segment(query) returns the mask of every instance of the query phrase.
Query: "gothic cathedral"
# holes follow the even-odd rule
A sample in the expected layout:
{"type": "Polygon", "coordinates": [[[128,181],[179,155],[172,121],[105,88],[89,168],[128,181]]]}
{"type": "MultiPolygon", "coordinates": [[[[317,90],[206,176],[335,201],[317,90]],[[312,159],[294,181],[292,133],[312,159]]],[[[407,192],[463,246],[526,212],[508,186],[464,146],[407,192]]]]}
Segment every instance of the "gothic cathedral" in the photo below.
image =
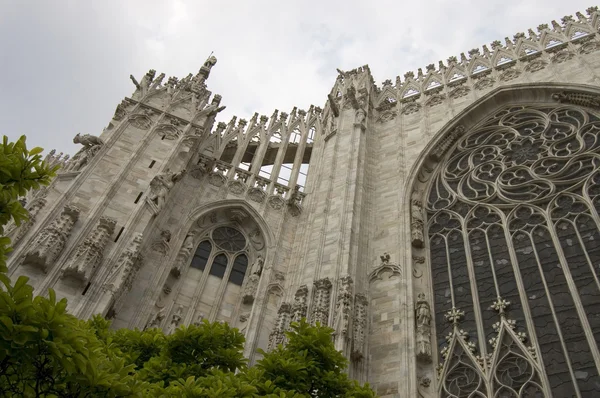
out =
{"type": "Polygon", "coordinates": [[[114,327],[172,329],[204,320],[228,322],[246,336],[245,354],[251,363],[259,358],[256,348],[269,349],[284,341],[290,322],[304,318],[332,326],[335,345],[348,358],[351,377],[369,382],[381,397],[556,397],[595,397],[600,392],[600,11],[594,6],[586,11],[469,51],[377,85],[367,66],[340,72],[322,105],[224,122],[217,121],[226,101],[206,88],[216,58],[210,57],[196,74],[179,79],[150,71],[138,81],[132,76],[135,92],[118,105],[112,119],[100,136],[78,134],[73,140],[82,147],[72,158],[50,152],[46,161],[63,166],[50,186],[26,198],[31,221],[8,230],[16,248],[8,260],[11,278],[27,275],[39,294],[52,288],[69,301],[71,312],[83,319],[99,313],[112,320],[114,327]]]}

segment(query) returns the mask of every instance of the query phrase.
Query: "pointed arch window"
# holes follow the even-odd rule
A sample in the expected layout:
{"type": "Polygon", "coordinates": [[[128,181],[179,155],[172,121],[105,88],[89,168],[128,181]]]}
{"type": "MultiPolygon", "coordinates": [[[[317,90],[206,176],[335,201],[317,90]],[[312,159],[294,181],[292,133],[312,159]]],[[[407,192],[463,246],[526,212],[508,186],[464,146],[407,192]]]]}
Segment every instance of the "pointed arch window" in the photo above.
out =
{"type": "Polygon", "coordinates": [[[204,270],[208,262],[212,247],[211,243],[208,241],[204,241],[199,244],[194,255],[190,266],[198,269],[202,271],[204,270]]]}
{"type": "Polygon", "coordinates": [[[232,270],[230,274],[229,281],[237,285],[241,286],[243,282],[247,270],[248,264],[248,259],[246,255],[242,254],[237,256],[233,264],[232,270]]]}
{"type": "Polygon", "coordinates": [[[440,370],[439,396],[516,397],[541,396],[593,396],[600,382],[599,369],[595,359],[599,355],[600,331],[600,218],[599,186],[600,180],[600,119],[586,109],[563,104],[533,106],[507,106],[490,116],[462,137],[435,171],[427,197],[427,230],[440,370]]]}

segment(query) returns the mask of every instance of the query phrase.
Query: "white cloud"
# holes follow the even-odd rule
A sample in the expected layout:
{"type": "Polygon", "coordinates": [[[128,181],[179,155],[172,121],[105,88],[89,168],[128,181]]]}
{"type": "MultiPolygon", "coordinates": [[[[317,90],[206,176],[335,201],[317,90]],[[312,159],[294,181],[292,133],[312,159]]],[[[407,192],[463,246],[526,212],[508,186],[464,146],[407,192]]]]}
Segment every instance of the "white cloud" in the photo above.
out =
{"type": "Polygon", "coordinates": [[[0,47],[4,52],[0,65],[4,78],[0,103],[0,132],[14,138],[24,132],[31,144],[73,153],[77,149],[70,141],[77,132],[100,133],[122,98],[131,94],[133,87],[128,78],[130,72],[139,78],[149,69],[180,77],[197,71],[212,50],[219,60],[208,81],[209,89],[222,95],[227,109],[220,117],[227,120],[233,114],[247,119],[256,111],[270,116],[275,107],[287,112],[295,105],[305,109],[311,104],[322,106],[337,74],[334,68],[349,69],[368,63],[377,83],[405,73],[482,45],[549,22],[585,9],[589,4],[579,1],[550,0],[542,2],[526,1],[451,1],[405,2],[382,0],[376,2],[354,1],[215,1],[211,2],[183,1],[114,0],[99,2],[15,2],[4,6],[0,19],[0,47]]]}

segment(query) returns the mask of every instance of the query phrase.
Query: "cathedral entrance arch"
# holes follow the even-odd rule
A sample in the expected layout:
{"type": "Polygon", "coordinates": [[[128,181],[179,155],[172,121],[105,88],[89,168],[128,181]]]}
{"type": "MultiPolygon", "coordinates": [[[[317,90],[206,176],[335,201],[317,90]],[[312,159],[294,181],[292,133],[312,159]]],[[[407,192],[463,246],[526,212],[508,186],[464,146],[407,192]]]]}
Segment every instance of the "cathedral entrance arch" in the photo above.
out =
{"type": "Polygon", "coordinates": [[[425,150],[415,168],[407,199],[411,222],[410,238],[411,259],[424,259],[424,277],[412,283],[415,307],[415,355],[419,377],[437,381],[433,397],[534,397],[592,396],[600,384],[600,316],[600,171],[600,94],[595,88],[540,85],[508,87],[493,92],[455,118],[425,150]]]}

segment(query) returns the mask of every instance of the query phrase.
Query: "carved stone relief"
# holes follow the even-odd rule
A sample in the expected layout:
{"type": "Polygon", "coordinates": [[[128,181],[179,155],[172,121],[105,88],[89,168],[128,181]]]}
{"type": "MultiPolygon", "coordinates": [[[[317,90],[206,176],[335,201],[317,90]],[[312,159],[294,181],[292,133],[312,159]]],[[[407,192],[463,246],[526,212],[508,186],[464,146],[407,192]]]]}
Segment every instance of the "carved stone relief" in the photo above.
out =
{"type": "Polygon", "coordinates": [[[242,182],[238,180],[233,181],[229,182],[228,187],[229,187],[229,191],[237,195],[242,195],[246,192],[247,186],[247,185],[242,182]]]}
{"type": "Polygon", "coordinates": [[[292,322],[300,322],[302,318],[306,318],[307,314],[308,291],[308,287],[306,285],[302,285],[295,293],[294,302],[292,310],[293,311],[292,322]]]}
{"type": "Polygon", "coordinates": [[[541,70],[545,68],[547,64],[547,62],[541,59],[537,58],[528,62],[524,69],[529,72],[535,72],[541,70]]]}
{"type": "Polygon", "coordinates": [[[520,76],[521,72],[518,70],[514,68],[509,68],[501,74],[500,73],[499,79],[502,81],[510,81],[520,76]]]}
{"type": "Polygon", "coordinates": [[[402,108],[401,113],[404,115],[409,115],[418,112],[422,106],[418,103],[413,101],[414,102],[409,102],[404,104],[402,108]]]}
{"type": "Polygon", "coordinates": [[[330,297],[332,284],[328,277],[314,281],[314,294],[311,318],[312,323],[316,325],[317,321],[323,325],[328,325],[330,301],[330,297]]]}
{"type": "Polygon", "coordinates": [[[94,229],[81,245],[78,246],[74,254],[66,262],[63,268],[63,277],[72,277],[86,283],[90,281],[94,274],[98,266],[102,263],[104,251],[110,237],[113,233],[117,221],[108,217],[102,216],[94,229]]]}
{"type": "Polygon", "coordinates": [[[39,267],[45,272],[54,266],[54,262],[61,253],[71,233],[73,226],[77,222],[80,211],[76,206],[68,205],[64,207],[60,216],[56,219],[48,226],[42,230],[32,245],[32,248],[24,255],[23,264],[39,267]]]}
{"type": "Polygon", "coordinates": [[[148,202],[156,207],[156,212],[159,212],[163,208],[166,201],[166,198],[169,192],[174,186],[174,185],[184,177],[186,173],[185,169],[176,173],[170,172],[168,168],[166,171],[155,176],[150,183],[150,190],[147,197],[148,202]]]}
{"type": "Polygon", "coordinates": [[[482,90],[484,89],[493,87],[495,81],[493,78],[489,77],[485,77],[478,79],[474,86],[477,90],[482,90]]]}
{"type": "Polygon", "coordinates": [[[278,311],[277,320],[274,328],[269,336],[268,351],[275,349],[279,344],[285,344],[285,332],[289,329],[291,310],[291,305],[288,303],[282,303],[278,311]]]}
{"type": "Polygon", "coordinates": [[[83,145],[83,147],[64,165],[63,170],[67,172],[72,172],[81,171],[86,166],[102,147],[104,143],[101,139],[95,136],[88,134],[80,135],[82,134],[77,134],[73,139],[73,143],[83,145]]]}
{"type": "Polygon", "coordinates": [[[411,240],[413,246],[419,248],[423,247],[424,241],[424,232],[423,207],[422,203],[418,200],[413,199],[411,203],[411,240]]]}
{"type": "Polygon", "coordinates": [[[372,270],[369,275],[369,281],[372,282],[376,280],[381,280],[383,273],[390,273],[390,278],[394,276],[401,276],[402,274],[401,267],[398,265],[390,262],[391,257],[388,253],[384,253],[380,258],[382,262],[372,270]]]}

